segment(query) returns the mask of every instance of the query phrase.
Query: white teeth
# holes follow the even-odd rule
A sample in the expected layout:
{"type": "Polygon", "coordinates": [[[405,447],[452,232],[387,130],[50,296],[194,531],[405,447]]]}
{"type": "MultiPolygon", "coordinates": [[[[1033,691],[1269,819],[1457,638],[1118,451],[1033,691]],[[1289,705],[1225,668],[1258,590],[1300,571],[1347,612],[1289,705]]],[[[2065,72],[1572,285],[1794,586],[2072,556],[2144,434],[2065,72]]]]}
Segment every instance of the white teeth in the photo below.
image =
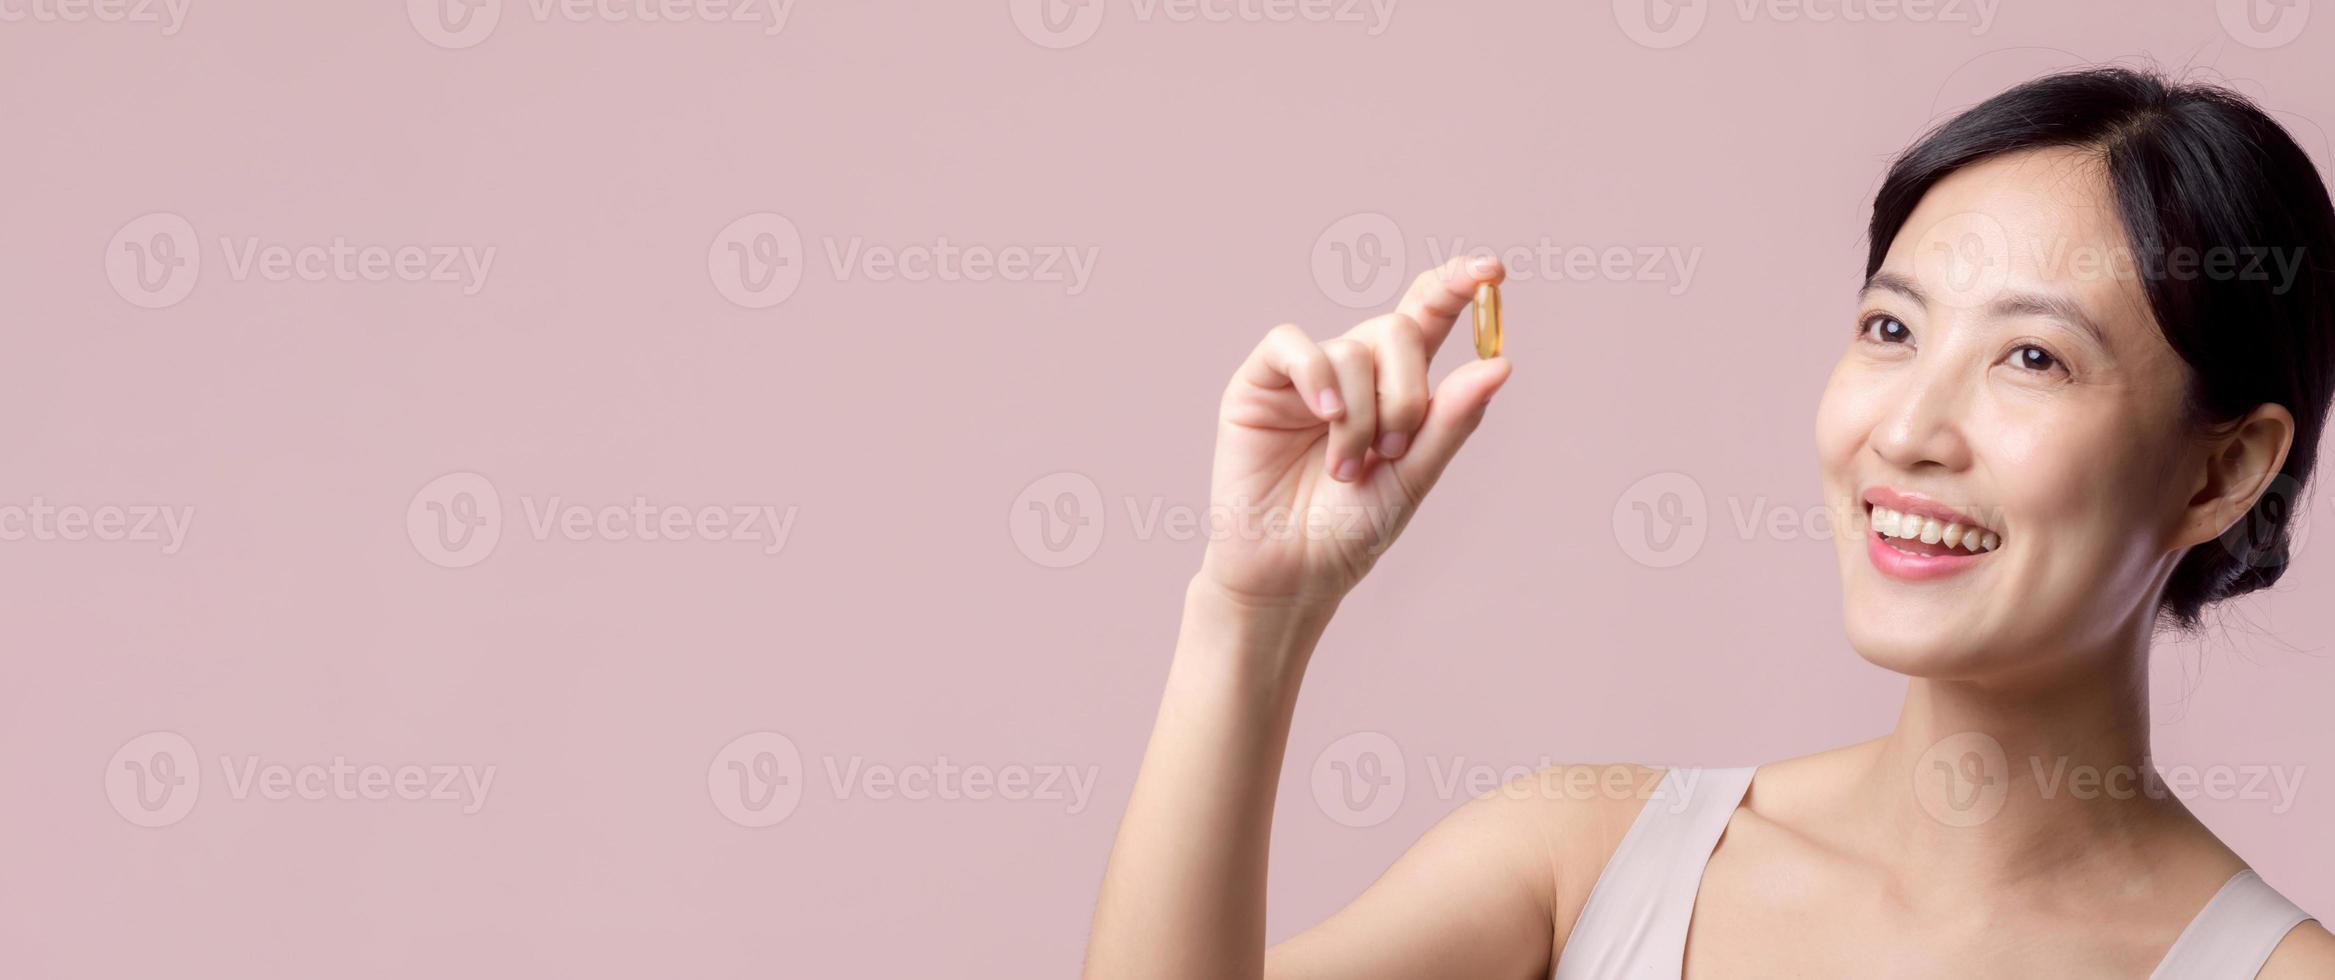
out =
{"type": "Polygon", "coordinates": [[[1889,538],[1916,538],[1926,543],[1942,543],[1951,548],[1959,548],[1973,553],[1996,550],[2002,541],[1998,533],[1975,527],[1952,523],[1942,524],[1934,519],[1904,513],[1876,505],[1870,510],[1869,523],[1875,532],[1889,538]]]}

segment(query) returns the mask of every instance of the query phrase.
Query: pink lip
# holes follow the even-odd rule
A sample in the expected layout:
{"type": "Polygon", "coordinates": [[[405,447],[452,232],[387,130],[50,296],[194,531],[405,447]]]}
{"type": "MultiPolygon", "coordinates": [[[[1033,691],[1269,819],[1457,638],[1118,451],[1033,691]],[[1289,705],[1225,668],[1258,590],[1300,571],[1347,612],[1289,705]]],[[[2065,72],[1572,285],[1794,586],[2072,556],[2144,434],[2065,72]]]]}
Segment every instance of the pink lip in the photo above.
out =
{"type": "MultiPolygon", "coordinates": [[[[1890,578],[1911,582],[1930,581],[1960,573],[1993,552],[1930,555],[1907,553],[1891,546],[1872,530],[1868,521],[1865,533],[1869,560],[1878,571],[1890,578]]],[[[1861,499],[1867,504],[1881,506],[1904,513],[1935,519],[1941,522],[1983,527],[1981,523],[1930,498],[1884,486],[1876,485],[1865,489],[1861,499]]]]}
{"type": "Polygon", "coordinates": [[[1953,555],[1927,555],[1907,553],[1889,545],[1877,534],[1868,529],[1866,533],[1869,560],[1878,571],[1891,578],[1912,582],[1933,580],[1959,573],[1992,552],[1953,555]]]}
{"type": "Polygon", "coordinates": [[[1901,512],[1938,520],[1942,524],[1958,523],[1968,527],[1994,528],[1984,522],[1980,522],[1931,498],[1881,485],[1874,485],[1865,490],[1861,499],[1868,505],[1877,505],[1901,512]]]}

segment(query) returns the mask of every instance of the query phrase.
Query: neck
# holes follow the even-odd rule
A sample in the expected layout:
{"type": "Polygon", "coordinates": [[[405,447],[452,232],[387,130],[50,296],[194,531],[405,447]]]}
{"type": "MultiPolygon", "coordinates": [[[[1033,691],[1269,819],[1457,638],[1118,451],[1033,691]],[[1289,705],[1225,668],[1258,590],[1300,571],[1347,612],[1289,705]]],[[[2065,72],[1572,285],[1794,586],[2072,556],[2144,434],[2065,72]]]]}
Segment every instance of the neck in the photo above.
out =
{"type": "Polygon", "coordinates": [[[2046,674],[2009,680],[1912,680],[1895,730],[1875,744],[1862,791],[1882,847],[1977,887],[2065,875],[2084,862],[2127,857],[2171,815],[2187,813],[2159,784],[2149,755],[2148,632],[2145,623],[2098,649],[2052,659],[2061,666],[2046,674]]]}

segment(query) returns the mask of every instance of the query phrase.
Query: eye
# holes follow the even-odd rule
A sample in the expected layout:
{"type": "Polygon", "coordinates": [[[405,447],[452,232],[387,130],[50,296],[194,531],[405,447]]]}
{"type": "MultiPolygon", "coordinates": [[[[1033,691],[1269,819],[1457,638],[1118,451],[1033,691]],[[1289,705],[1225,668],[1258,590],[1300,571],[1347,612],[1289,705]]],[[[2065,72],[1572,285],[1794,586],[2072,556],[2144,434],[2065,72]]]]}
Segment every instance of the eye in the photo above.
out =
{"type": "Polygon", "coordinates": [[[1861,324],[1860,335],[1865,339],[1885,344],[1903,344],[1912,342],[1911,330],[1896,317],[1886,314],[1875,314],[1866,318],[1861,324]]]}
{"type": "Polygon", "coordinates": [[[2028,344],[2013,349],[2009,357],[2010,363],[2022,369],[2042,373],[2066,370],[2058,358],[2050,352],[2036,345],[2028,344]]]}

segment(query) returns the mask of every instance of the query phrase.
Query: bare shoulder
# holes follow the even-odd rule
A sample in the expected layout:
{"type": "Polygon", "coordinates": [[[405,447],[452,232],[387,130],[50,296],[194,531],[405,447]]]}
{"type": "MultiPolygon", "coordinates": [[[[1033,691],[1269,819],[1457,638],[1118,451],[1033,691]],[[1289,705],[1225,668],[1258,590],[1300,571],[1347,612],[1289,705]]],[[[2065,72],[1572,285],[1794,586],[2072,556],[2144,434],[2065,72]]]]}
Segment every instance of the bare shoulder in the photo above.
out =
{"type": "Polygon", "coordinates": [[[1518,832],[1535,835],[1547,860],[1553,925],[1560,948],[1606,864],[1648,800],[1654,794],[1668,770],[1626,763],[1555,764],[1517,777],[1472,801],[1468,806],[1498,810],[1518,832]]]}
{"type": "Polygon", "coordinates": [[[2303,923],[2288,933],[2258,974],[2259,980],[2320,980],[2335,975],[2335,936],[2316,919],[2303,923]]]}

